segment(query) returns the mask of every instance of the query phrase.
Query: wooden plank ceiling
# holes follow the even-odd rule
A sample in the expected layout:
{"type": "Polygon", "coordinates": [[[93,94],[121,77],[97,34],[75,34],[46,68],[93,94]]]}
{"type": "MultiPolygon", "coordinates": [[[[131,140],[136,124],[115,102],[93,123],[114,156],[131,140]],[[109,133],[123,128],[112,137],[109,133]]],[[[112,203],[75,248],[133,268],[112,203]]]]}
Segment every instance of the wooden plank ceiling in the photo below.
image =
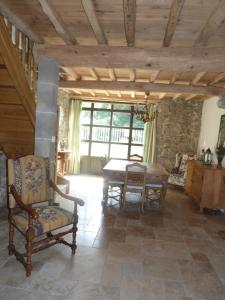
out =
{"type": "Polygon", "coordinates": [[[225,92],[225,0],[102,0],[26,0],[22,1],[10,0],[0,1],[0,12],[36,42],[35,53],[38,60],[42,53],[58,58],[61,66],[60,86],[65,89],[74,97],[86,100],[92,99],[99,100],[129,102],[161,101],[167,99],[203,100],[214,95],[224,96],[225,92]],[[146,57],[135,55],[144,49],[148,52],[147,63],[142,65],[140,61],[146,57]],[[94,53],[100,53],[102,57],[102,65],[98,60],[94,53]],[[153,59],[157,60],[157,64],[152,63],[153,59]],[[154,50],[159,57],[155,58],[154,50]]]}

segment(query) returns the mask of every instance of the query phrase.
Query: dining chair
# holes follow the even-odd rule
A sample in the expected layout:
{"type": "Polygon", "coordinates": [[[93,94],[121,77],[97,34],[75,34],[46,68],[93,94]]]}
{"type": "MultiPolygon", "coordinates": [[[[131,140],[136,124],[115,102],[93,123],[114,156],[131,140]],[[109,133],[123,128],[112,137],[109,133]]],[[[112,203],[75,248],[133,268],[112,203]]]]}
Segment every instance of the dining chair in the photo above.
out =
{"type": "Polygon", "coordinates": [[[144,211],[145,197],[146,188],[145,190],[146,179],[147,167],[140,163],[136,162],[134,163],[128,164],[126,167],[125,181],[124,183],[123,194],[122,203],[124,208],[127,201],[128,202],[140,203],[140,208],[142,212],[144,211]]]}
{"type": "MultiPolygon", "coordinates": [[[[110,179],[109,181],[108,179],[107,186],[108,186],[107,195],[108,200],[107,203],[110,201],[110,205],[113,206],[119,204],[120,208],[122,205],[122,197],[123,191],[124,181],[116,179],[110,179]]],[[[109,162],[109,159],[105,158],[103,163],[102,168],[109,162]]]]}
{"type": "Polygon", "coordinates": [[[9,243],[8,250],[10,255],[14,254],[19,261],[23,264],[26,270],[26,275],[30,277],[32,269],[32,254],[59,243],[69,246],[74,254],[76,249],[76,235],[78,219],[77,209],[77,205],[84,205],[84,201],[78,198],[63,193],[51,179],[49,160],[45,158],[32,155],[30,155],[16,159],[8,159],[8,208],[9,212],[8,216],[9,228],[9,243]],[[54,202],[52,197],[54,192],[58,193],[61,197],[74,203],[74,212],[62,208],[54,202]],[[21,233],[26,242],[25,252],[21,253],[16,249],[14,239],[14,229],[21,233]],[[70,243],[63,239],[63,236],[70,233],[72,234],[72,242],[70,243]]]}
{"type": "Polygon", "coordinates": [[[158,208],[161,209],[163,205],[164,195],[163,191],[164,189],[164,185],[161,183],[147,183],[146,186],[146,204],[150,206],[153,206],[158,208]]]}

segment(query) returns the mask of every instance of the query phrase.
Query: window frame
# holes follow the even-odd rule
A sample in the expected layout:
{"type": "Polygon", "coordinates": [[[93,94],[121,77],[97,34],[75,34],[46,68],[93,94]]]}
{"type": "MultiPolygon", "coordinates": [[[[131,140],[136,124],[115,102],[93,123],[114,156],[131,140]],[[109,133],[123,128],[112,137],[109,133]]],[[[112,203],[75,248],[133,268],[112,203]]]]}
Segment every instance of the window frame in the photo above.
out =
{"type": "MultiPolygon", "coordinates": [[[[90,107],[82,107],[82,111],[90,111],[90,122],[89,124],[85,123],[81,124],[82,127],[89,127],[89,138],[87,139],[81,139],[81,142],[85,142],[88,143],[88,152],[87,156],[92,157],[91,152],[92,142],[95,143],[104,144],[108,144],[108,150],[107,157],[111,159],[118,159],[118,157],[112,157],[110,156],[111,152],[111,145],[126,145],[127,147],[127,158],[119,158],[125,160],[129,159],[130,155],[131,155],[131,148],[132,146],[136,146],[143,147],[143,142],[142,144],[138,143],[133,143],[132,140],[132,136],[133,130],[141,131],[144,132],[144,125],[143,128],[133,127],[133,120],[135,116],[135,109],[134,105],[130,105],[130,110],[124,109],[125,110],[119,109],[114,109],[114,104],[110,104],[110,108],[96,108],[94,107],[94,103],[92,102],[90,107]],[[125,113],[129,113],[130,115],[130,122],[129,126],[124,127],[118,126],[114,126],[112,125],[113,121],[113,114],[114,112],[125,113]],[[94,125],[93,122],[94,111],[99,111],[110,112],[110,124],[108,125],[94,125]],[[114,128],[117,129],[128,129],[129,131],[128,143],[122,142],[112,142],[112,131],[114,128]],[[102,128],[109,128],[109,140],[107,141],[103,141],[93,140],[92,137],[93,128],[102,128]]],[[[116,103],[117,106],[121,103],[116,103]]],[[[100,103],[101,102],[97,102],[95,103],[100,103]]],[[[132,154],[136,154],[137,153],[132,153],[132,154]]]]}

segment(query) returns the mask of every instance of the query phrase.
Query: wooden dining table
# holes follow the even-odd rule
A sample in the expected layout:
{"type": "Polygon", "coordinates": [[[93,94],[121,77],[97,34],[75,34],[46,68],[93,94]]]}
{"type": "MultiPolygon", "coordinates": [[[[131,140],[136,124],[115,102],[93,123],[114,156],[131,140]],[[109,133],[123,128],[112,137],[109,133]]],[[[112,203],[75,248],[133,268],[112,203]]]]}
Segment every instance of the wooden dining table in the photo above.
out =
{"type": "MultiPolygon", "coordinates": [[[[113,181],[116,181],[125,182],[126,166],[129,164],[131,164],[135,162],[133,161],[113,159],[107,163],[103,169],[103,198],[102,205],[104,209],[107,205],[108,199],[108,193],[109,183],[113,181]]],[[[146,185],[153,184],[161,184],[163,185],[162,192],[163,193],[162,198],[164,198],[166,193],[168,182],[168,178],[169,174],[163,166],[157,163],[152,163],[154,164],[143,162],[141,162],[141,164],[147,166],[146,185]]]]}

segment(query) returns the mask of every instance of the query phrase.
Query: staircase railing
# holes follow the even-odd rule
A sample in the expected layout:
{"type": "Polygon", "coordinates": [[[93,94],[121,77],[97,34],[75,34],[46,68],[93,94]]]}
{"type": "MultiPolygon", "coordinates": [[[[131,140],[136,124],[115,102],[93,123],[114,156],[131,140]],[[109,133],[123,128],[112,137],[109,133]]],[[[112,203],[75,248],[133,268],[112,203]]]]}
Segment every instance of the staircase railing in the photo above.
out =
{"type": "Polygon", "coordinates": [[[33,54],[33,50],[34,42],[27,37],[26,35],[17,28],[4,17],[4,20],[7,27],[13,43],[18,52],[19,58],[24,70],[31,90],[35,93],[36,87],[36,82],[37,70],[34,59],[33,54]]]}

